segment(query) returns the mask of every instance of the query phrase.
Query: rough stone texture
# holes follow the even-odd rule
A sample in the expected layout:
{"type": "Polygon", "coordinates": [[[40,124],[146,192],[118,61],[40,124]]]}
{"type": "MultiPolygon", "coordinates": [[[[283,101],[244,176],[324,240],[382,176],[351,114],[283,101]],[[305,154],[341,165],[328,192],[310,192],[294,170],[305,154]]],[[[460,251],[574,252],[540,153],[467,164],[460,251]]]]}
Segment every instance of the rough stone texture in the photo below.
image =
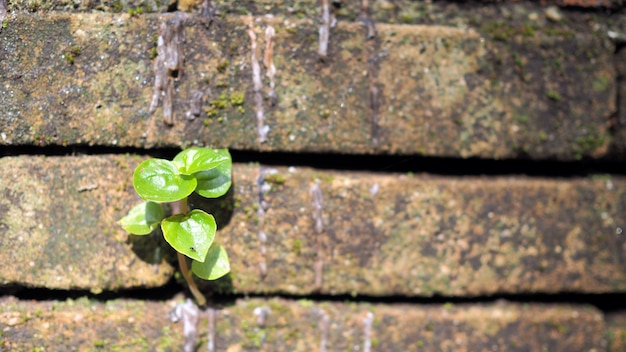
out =
{"type": "Polygon", "coordinates": [[[615,56],[616,67],[619,76],[618,83],[618,113],[615,120],[613,121],[614,135],[612,148],[616,155],[622,156],[622,157],[626,155],[626,47],[622,47],[615,56]]]}
{"type": "MultiPolygon", "coordinates": [[[[475,2],[468,7],[458,3],[441,1],[433,3],[400,0],[384,1],[367,1],[370,7],[370,15],[376,22],[401,23],[409,23],[440,20],[455,16],[455,12],[460,11],[470,13],[472,8],[490,11],[498,11],[502,9],[519,8],[542,8],[525,3],[520,4],[513,1],[509,3],[500,2],[498,8],[494,10],[493,1],[475,2]]],[[[26,11],[35,12],[50,11],[77,12],[104,11],[117,13],[150,12],[166,12],[170,9],[177,9],[187,11],[196,9],[202,4],[202,0],[180,0],[176,1],[158,0],[116,0],[112,1],[94,0],[12,0],[10,8],[15,11],[26,11]]],[[[215,0],[215,4],[219,14],[232,15],[243,15],[250,14],[261,15],[265,14],[306,16],[311,17],[317,15],[319,4],[319,0],[273,0],[233,1],[215,0]]],[[[554,4],[565,7],[601,7],[618,9],[623,6],[623,0],[546,0],[540,4],[545,5],[554,4]]],[[[361,13],[362,1],[341,1],[340,8],[331,8],[339,18],[345,20],[356,20],[361,13]]]]}
{"type": "MultiPolygon", "coordinates": [[[[483,21],[479,14],[459,21],[456,26],[416,26],[378,24],[378,37],[367,41],[361,24],[340,21],[331,31],[328,59],[321,63],[318,56],[318,23],[310,18],[264,18],[255,22],[260,58],[265,54],[265,26],[272,23],[276,30],[273,61],[277,69],[276,80],[277,105],[264,100],[265,124],[270,128],[267,143],[260,144],[257,137],[256,106],[252,84],[247,18],[234,16],[216,19],[209,29],[192,16],[186,26],[185,63],[177,78],[173,99],[175,127],[163,125],[161,108],[151,115],[148,110],[153,91],[153,61],[158,23],[171,15],[53,14],[12,14],[0,35],[0,76],[3,80],[0,101],[0,143],[11,145],[34,144],[78,144],[147,147],[197,144],[259,150],[367,153],[421,154],[433,156],[500,158],[518,157],[571,159],[605,156],[610,139],[608,117],[615,113],[616,77],[612,57],[614,49],[606,34],[576,20],[545,24],[495,20],[483,21]],[[212,94],[205,97],[200,116],[192,121],[183,117],[191,108],[193,97],[210,88],[212,94]],[[245,94],[244,105],[236,107],[238,94],[245,94]]],[[[269,93],[269,80],[262,68],[264,95],[269,93]]]]}
{"type": "MultiPolygon", "coordinates": [[[[626,290],[625,238],[626,178],[601,176],[588,179],[551,180],[519,177],[461,178],[320,171],[303,168],[291,169],[235,164],[233,189],[226,197],[207,203],[192,198],[191,203],[216,214],[220,230],[217,239],[228,249],[232,264],[232,274],[209,289],[223,292],[308,294],[313,292],[360,295],[459,296],[540,292],[616,292],[626,290]],[[319,214],[312,194],[316,186],[321,197],[319,214]],[[320,219],[321,228],[316,229],[316,219],[320,219]]],[[[128,237],[115,222],[137,202],[130,179],[139,158],[130,156],[86,156],[82,157],[25,157],[0,159],[0,189],[4,196],[0,203],[0,226],[4,250],[0,253],[1,275],[3,283],[56,288],[76,287],[113,289],[138,285],[141,276],[149,287],[165,280],[172,269],[162,266],[155,275],[152,266],[161,244],[156,237],[128,237]]]]}
{"type": "Polygon", "coordinates": [[[133,190],[131,178],[118,176],[131,173],[139,158],[130,157],[67,157],[63,158],[25,157],[0,158],[0,244],[2,251],[0,258],[0,284],[11,284],[59,289],[88,289],[96,292],[121,288],[162,286],[172,276],[173,269],[154,248],[149,254],[117,229],[116,221],[140,198],[129,196],[133,190]]]}
{"type": "MultiPolygon", "coordinates": [[[[339,303],[316,303],[309,301],[300,301],[251,299],[238,301],[219,310],[215,320],[214,347],[216,351],[343,351],[347,350],[380,351],[450,350],[459,351],[599,351],[605,349],[605,324],[599,311],[589,307],[558,305],[523,305],[505,303],[484,305],[398,305],[339,303]],[[271,311],[260,325],[255,309],[265,308],[271,311]]],[[[7,297],[0,299],[0,349],[25,351],[43,347],[47,351],[89,350],[126,351],[180,351],[183,343],[182,323],[172,324],[167,317],[176,301],[158,302],[122,300],[99,303],[84,299],[62,302],[40,302],[20,301],[7,297]]],[[[199,350],[205,350],[208,338],[207,319],[203,317],[198,328],[200,336],[199,350]]]]}
{"type": "Polygon", "coordinates": [[[620,352],[626,350],[626,311],[618,311],[606,314],[606,325],[607,329],[608,351],[613,352],[620,352]]]}
{"type": "Polygon", "coordinates": [[[323,262],[323,292],[380,295],[396,294],[417,295],[481,295],[499,292],[553,292],[568,291],[601,292],[624,289],[624,239],[620,232],[624,225],[626,210],[625,180],[621,178],[555,180],[516,178],[445,178],[329,172],[301,169],[291,173],[281,168],[276,171],[283,185],[273,185],[263,199],[267,206],[263,219],[258,219],[257,178],[262,171],[246,167],[238,170],[235,195],[241,195],[240,208],[235,209],[226,245],[236,262],[243,261],[245,269],[264,261],[269,272],[261,283],[254,271],[233,269],[233,280],[237,289],[245,292],[282,290],[292,293],[307,293],[316,288],[315,266],[320,254],[323,262]],[[318,179],[322,197],[323,235],[316,235],[314,216],[315,206],[309,189],[318,179]],[[267,256],[258,255],[261,244],[256,235],[261,230],[267,234],[267,256]],[[287,284],[285,277],[294,279],[287,284]],[[239,241],[247,244],[240,248],[239,241]]]}

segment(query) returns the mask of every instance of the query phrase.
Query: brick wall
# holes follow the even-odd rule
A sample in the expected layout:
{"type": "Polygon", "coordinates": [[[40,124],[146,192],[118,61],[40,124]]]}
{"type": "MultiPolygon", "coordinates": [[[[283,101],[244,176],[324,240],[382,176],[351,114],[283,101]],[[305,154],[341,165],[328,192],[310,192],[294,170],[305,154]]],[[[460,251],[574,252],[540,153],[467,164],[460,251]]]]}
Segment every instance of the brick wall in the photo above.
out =
{"type": "Polygon", "coordinates": [[[483,3],[422,3],[396,1],[336,2],[328,5],[337,23],[320,15],[316,1],[179,3],[177,7],[164,2],[81,2],[17,1],[7,4],[0,39],[0,351],[45,350],[180,350],[185,342],[182,323],[173,323],[167,315],[186,294],[171,256],[159,236],[131,237],[115,223],[139,200],[130,182],[134,167],[148,156],[172,157],[180,148],[195,145],[231,148],[234,157],[233,188],[225,197],[211,202],[192,201],[216,214],[221,242],[229,252],[233,273],[227,278],[200,288],[212,294],[213,307],[201,313],[197,341],[202,349],[222,351],[264,350],[463,351],[620,351],[624,349],[626,272],[624,233],[626,222],[624,44],[626,40],[626,16],[621,2],[483,3]],[[158,36],[183,38],[163,43],[184,56],[174,73],[159,69],[158,36]],[[255,87],[252,66],[261,67],[260,87],[255,87]],[[320,33],[328,32],[328,45],[320,45],[320,33]],[[155,77],[168,83],[155,86],[155,77]],[[314,227],[320,217],[322,232],[314,227]]]}

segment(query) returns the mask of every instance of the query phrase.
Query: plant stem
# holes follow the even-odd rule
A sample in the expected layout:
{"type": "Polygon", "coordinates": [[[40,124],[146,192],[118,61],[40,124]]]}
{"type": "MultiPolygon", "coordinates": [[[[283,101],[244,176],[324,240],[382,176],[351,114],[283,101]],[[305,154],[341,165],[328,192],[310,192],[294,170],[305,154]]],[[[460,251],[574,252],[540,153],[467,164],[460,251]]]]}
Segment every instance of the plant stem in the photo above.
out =
{"type": "MultiPolygon", "coordinates": [[[[179,267],[183,276],[188,284],[190,291],[194,297],[196,301],[199,306],[206,306],[206,299],[202,293],[200,292],[191,275],[187,262],[187,258],[183,253],[177,252],[178,257],[179,267]]],[[[180,201],[180,213],[185,215],[188,211],[188,205],[187,196],[180,201]]]]}
{"type": "Polygon", "coordinates": [[[202,293],[198,289],[192,277],[188,268],[186,256],[178,252],[178,258],[180,270],[188,284],[190,290],[196,301],[199,306],[206,306],[206,299],[202,293]]]}

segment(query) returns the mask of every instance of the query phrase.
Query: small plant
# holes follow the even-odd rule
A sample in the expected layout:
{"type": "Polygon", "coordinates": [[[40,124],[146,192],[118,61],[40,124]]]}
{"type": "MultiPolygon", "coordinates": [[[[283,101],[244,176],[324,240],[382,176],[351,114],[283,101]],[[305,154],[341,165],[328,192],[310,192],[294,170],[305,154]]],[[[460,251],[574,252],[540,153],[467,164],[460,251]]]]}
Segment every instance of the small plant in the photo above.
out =
{"type": "Polygon", "coordinates": [[[199,306],[206,306],[206,299],[199,291],[191,275],[185,256],[192,259],[191,272],[200,278],[207,280],[215,280],[227,274],[230,270],[228,255],[222,246],[214,242],[217,225],[213,216],[199,209],[188,210],[188,196],[194,191],[204,198],[216,198],[225,194],[229,189],[232,182],[231,178],[232,162],[228,149],[189,148],[176,155],[172,161],[161,159],[147,159],[134,170],[133,185],[136,191],[145,201],[134,207],[119,223],[127,231],[136,235],[146,235],[151,233],[160,225],[165,240],[177,251],[180,270],[199,306]],[[172,216],[165,217],[161,203],[172,203],[172,216]]]}

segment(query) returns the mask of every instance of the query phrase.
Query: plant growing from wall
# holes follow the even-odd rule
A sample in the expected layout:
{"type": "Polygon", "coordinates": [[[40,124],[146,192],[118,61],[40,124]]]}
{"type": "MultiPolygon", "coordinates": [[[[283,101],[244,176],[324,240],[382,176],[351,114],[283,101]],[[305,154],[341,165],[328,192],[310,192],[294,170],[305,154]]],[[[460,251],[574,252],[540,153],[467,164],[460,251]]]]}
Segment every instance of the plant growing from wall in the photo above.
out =
{"type": "Polygon", "coordinates": [[[188,209],[188,196],[194,192],[206,198],[216,198],[225,194],[231,186],[232,159],[227,149],[190,148],[181,152],[170,161],[156,158],[145,160],[135,169],[133,177],[133,186],[144,201],[133,208],[119,223],[127,231],[136,235],[148,235],[160,226],[166,241],[177,251],[180,270],[199,306],[206,305],[206,299],[198,289],[192,277],[191,273],[205,280],[215,280],[227,274],[231,270],[227,254],[224,248],[214,241],[216,230],[216,223],[213,216],[200,209],[188,209]],[[166,218],[161,203],[171,203],[172,215],[166,218]],[[186,257],[192,259],[190,271],[186,257]]]}

